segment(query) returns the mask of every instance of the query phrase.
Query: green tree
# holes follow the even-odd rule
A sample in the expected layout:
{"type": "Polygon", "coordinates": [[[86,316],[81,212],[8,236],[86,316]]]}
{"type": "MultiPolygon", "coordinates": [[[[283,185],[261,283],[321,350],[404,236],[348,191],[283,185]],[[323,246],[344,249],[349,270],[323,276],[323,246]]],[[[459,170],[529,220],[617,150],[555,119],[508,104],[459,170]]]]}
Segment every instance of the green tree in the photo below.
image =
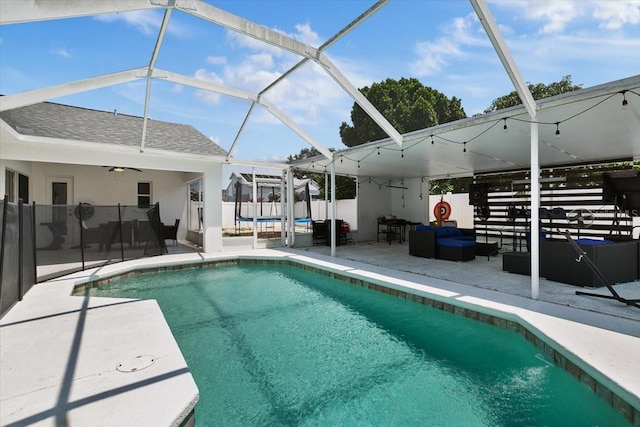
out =
{"type": "Polygon", "coordinates": [[[445,194],[449,192],[456,193],[464,193],[469,191],[469,186],[473,181],[473,177],[463,177],[459,178],[448,178],[430,181],[430,195],[438,195],[445,194]]]}
{"type": "MultiPolygon", "coordinates": [[[[566,75],[558,82],[554,82],[547,85],[540,83],[534,85],[528,83],[528,87],[532,95],[535,100],[541,99],[581,89],[581,85],[574,85],[571,79],[571,75],[566,75]]],[[[513,106],[522,104],[519,96],[516,91],[513,91],[509,94],[495,99],[489,107],[483,113],[488,113],[513,106]]]]}
{"type": "MultiPolygon", "coordinates": [[[[398,81],[389,78],[382,82],[359,89],[362,93],[371,103],[394,127],[401,134],[464,118],[466,115],[461,105],[461,101],[455,97],[450,99],[440,92],[425,86],[418,80],[414,78],[402,78],[398,81]]],[[[342,141],[345,145],[350,147],[387,137],[386,133],[378,126],[358,104],[354,103],[351,112],[352,126],[343,121],[339,130],[342,141]]]]}
{"type": "MultiPolygon", "coordinates": [[[[295,161],[308,159],[314,157],[320,156],[321,154],[314,146],[309,148],[303,148],[299,153],[287,156],[287,163],[291,163],[295,161]]],[[[303,179],[310,175],[318,175],[316,174],[307,174],[306,172],[298,170],[293,171],[295,177],[299,179],[303,179]]],[[[334,151],[334,149],[330,149],[330,151],[334,151]]]]}
{"type": "MultiPolygon", "coordinates": [[[[356,195],[356,187],[354,179],[336,174],[336,199],[353,199],[356,195]]],[[[304,179],[309,178],[314,180],[320,187],[320,192],[319,196],[321,199],[325,199],[330,190],[326,186],[330,183],[325,183],[324,174],[320,173],[310,173],[305,171],[295,170],[293,172],[295,177],[299,179],[304,179]]],[[[290,155],[287,158],[288,163],[299,160],[302,160],[318,156],[321,154],[318,150],[312,147],[313,148],[303,148],[298,154],[290,155]]],[[[335,151],[336,150],[330,147],[330,151],[335,151]]]]}

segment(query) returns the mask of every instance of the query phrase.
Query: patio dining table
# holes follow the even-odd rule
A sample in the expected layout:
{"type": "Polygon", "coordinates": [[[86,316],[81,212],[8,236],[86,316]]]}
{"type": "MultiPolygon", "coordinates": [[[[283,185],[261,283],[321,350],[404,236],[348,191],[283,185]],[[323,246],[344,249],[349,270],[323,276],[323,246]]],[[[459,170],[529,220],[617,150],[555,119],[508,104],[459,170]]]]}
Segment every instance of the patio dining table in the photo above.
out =
{"type": "Polygon", "coordinates": [[[409,221],[405,219],[397,219],[395,218],[391,219],[379,218],[377,224],[377,242],[380,242],[380,234],[385,234],[388,243],[391,244],[391,242],[397,238],[400,244],[406,241],[406,231],[407,227],[412,228],[421,223],[409,221]]]}

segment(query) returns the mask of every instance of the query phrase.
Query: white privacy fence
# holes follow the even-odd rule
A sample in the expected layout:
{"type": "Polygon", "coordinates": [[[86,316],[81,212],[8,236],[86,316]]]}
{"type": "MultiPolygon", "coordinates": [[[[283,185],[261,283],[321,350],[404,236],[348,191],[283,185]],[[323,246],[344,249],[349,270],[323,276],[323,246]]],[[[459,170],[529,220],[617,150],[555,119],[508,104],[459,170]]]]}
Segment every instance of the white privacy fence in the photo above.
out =
{"type": "MultiPolygon", "coordinates": [[[[324,220],[331,217],[331,204],[321,200],[321,201],[311,201],[311,215],[308,214],[307,202],[304,201],[295,203],[294,212],[295,218],[305,218],[310,216],[314,220],[324,220]]],[[[267,202],[256,204],[255,215],[253,203],[249,202],[243,202],[241,208],[241,216],[246,218],[263,217],[281,217],[281,205],[279,202],[275,203],[267,202]]],[[[357,199],[348,199],[346,200],[338,200],[337,205],[337,214],[336,218],[348,222],[350,225],[351,229],[357,229],[357,199]]],[[[235,225],[235,202],[223,202],[222,223],[222,228],[233,228],[235,225]]],[[[190,210],[195,213],[197,209],[190,210]]],[[[197,218],[192,223],[197,223],[197,218]]]]}

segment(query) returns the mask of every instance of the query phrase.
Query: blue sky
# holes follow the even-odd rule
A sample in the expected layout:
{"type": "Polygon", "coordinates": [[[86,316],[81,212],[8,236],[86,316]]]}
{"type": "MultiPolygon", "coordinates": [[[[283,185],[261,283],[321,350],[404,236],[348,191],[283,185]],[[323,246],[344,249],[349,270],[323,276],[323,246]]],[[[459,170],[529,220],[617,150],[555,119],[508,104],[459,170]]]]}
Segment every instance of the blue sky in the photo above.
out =
{"type": "MultiPolygon", "coordinates": [[[[450,97],[459,97],[468,116],[482,112],[496,98],[514,89],[467,0],[437,1],[393,0],[325,52],[357,88],[390,78],[413,77],[450,97]]],[[[533,83],[557,81],[570,74],[574,83],[589,87],[640,73],[640,0],[577,1],[505,0],[487,2],[525,81],[533,83]]],[[[158,10],[0,26],[0,94],[10,94],[145,66],[149,63],[163,14],[158,10]]],[[[301,58],[232,32],[175,10],[156,67],[252,92],[260,91],[301,58]]],[[[340,123],[349,122],[353,100],[317,65],[309,63],[265,96],[323,146],[344,149],[339,137],[340,123]]],[[[224,1],[207,0],[210,4],[317,47],[375,3],[361,0],[224,1]]],[[[150,118],[192,125],[225,149],[229,149],[249,108],[249,102],[154,79],[149,114],[150,118]]],[[[235,158],[278,162],[308,146],[306,142],[258,105],[251,117],[234,153],[235,158]]],[[[145,80],[50,100],[71,105],[143,116],[145,80]]]]}

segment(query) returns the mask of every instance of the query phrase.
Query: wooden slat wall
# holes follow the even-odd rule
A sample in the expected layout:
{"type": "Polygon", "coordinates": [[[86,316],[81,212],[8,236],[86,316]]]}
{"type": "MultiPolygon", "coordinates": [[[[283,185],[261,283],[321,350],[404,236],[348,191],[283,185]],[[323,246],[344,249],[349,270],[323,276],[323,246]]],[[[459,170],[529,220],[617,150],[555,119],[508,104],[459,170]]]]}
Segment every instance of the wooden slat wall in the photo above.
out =
{"type": "MultiPolygon", "coordinates": [[[[578,227],[577,221],[571,221],[567,219],[541,219],[542,227],[547,233],[547,237],[563,239],[561,232],[568,230],[573,237],[616,238],[628,238],[632,230],[632,218],[626,213],[616,209],[613,203],[603,201],[602,180],[602,172],[627,169],[632,166],[620,165],[602,165],[576,168],[541,170],[541,178],[566,177],[566,182],[541,183],[540,206],[551,211],[555,208],[563,208],[569,218],[581,210],[586,214],[592,214],[593,220],[587,222],[583,228],[578,227]]],[[[530,184],[514,184],[513,181],[528,179],[527,172],[515,172],[508,174],[475,176],[474,182],[488,184],[488,204],[491,214],[488,220],[481,221],[475,209],[474,224],[479,241],[487,240],[501,242],[501,246],[514,246],[517,251],[526,249],[525,234],[529,230],[530,214],[530,184]],[[509,218],[509,209],[514,207],[528,213],[527,217],[509,218]]]]}

